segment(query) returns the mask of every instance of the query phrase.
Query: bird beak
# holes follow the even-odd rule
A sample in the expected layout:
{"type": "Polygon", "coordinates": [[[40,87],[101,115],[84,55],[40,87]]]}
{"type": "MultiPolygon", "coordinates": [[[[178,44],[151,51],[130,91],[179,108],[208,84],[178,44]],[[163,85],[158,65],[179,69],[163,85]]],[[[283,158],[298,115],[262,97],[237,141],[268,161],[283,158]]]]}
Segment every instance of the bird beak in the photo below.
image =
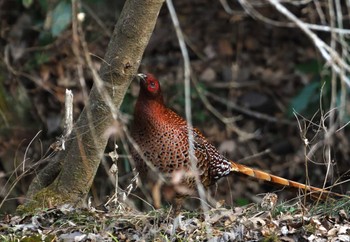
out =
{"type": "Polygon", "coordinates": [[[139,79],[144,81],[146,79],[147,75],[142,73],[138,73],[140,74],[137,74],[137,76],[139,79]]]}

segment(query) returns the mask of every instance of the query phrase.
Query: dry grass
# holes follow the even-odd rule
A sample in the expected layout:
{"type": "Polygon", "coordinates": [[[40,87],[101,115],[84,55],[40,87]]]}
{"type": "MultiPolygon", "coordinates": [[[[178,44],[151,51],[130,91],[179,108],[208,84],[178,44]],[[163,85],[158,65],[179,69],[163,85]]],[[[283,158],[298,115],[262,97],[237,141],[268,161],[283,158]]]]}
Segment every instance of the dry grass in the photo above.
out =
{"type": "Polygon", "coordinates": [[[230,209],[221,207],[209,209],[205,213],[185,211],[175,217],[170,209],[153,210],[147,213],[142,213],[129,208],[124,205],[116,209],[110,208],[104,211],[93,208],[85,209],[78,209],[67,206],[38,211],[34,215],[14,216],[8,216],[0,222],[1,233],[0,238],[6,241],[56,241],[65,239],[77,241],[102,241],[202,241],[206,240],[215,241],[246,241],[250,240],[269,241],[293,241],[297,240],[326,241],[334,240],[347,242],[350,237],[347,231],[350,227],[349,215],[350,207],[349,201],[338,201],[337,203],[305,207],[298,202],[291,204],[278,204],[272,207],[255,204],[230,209]]]}

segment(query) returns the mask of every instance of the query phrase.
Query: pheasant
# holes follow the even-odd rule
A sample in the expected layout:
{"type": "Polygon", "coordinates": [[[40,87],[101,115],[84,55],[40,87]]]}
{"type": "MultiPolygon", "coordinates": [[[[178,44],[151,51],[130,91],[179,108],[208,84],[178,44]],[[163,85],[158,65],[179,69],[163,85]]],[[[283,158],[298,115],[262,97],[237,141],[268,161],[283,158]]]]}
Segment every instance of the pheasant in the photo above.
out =
{"type": "MultiPolygon", "coordinates": [[[[134,118],[131,131],[131,136],[138,145],[139,149],[133,148],[131,153],[142,179],[150,179],[149,172],[152,168],[156,175],[158,173],[169,175],[177,171],[183,171],[190,173],[193,169],[193,161],[201,183],[205,188],[209,187],[219,179],[233,172],[241,173],[258,179],[267,181],[284,186],[292,187],[322,194],[331,194],[327,190],[314,187],[293,181],[242,165],[232,161],[221,155],[218,151],[202,134],[198,129],[189,127],[184,119],[174,112],[165,106],[159,81],[151,74],[138,74],[140,81],[140,92],[136,104],[134,114],[134,118]],[[193,152],[196,158],[191,162],[189,148],[189,141],[188,137],[189,129],[191,129],[193,136],[193,152]]],[[[196,189],[196,183],[194,176],[184,176],[182,183],[189,189],[196,189]]],[[[157,178],[153,174],[151,178],[157,178]]]]}

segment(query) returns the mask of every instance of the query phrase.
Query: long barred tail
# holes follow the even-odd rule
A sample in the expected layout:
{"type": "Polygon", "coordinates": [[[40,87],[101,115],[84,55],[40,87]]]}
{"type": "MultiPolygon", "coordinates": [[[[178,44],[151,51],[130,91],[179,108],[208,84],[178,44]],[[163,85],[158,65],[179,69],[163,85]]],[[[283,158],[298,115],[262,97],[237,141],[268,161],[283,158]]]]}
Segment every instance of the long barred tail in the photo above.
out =
{"type": "Polygon", "coordinates": [[[231,171],[240,173],[252,177],[262,180],[270,182],[284,186],[292,187],[304,190],[310,192],[313,197],[318,197],[322,199],[326,199],[328,196],[335,197],[345,197],[350,198],[349,196],[332,192],[327,190],[311,186],[301,183],[293,181],[277,176],[258,170],[230,161],[231,163],[231,171]]]}

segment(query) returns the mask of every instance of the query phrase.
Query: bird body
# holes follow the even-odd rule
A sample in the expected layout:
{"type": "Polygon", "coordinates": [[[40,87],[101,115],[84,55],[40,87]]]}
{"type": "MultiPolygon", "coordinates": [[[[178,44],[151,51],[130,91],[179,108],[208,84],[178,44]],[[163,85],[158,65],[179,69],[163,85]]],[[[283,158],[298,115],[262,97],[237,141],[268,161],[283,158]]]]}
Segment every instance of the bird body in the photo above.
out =
{"type": "MultiPolygon", "coordinates": [[[[152,165],[156,173],[158,171],[162,174],[169,175],[177,171],[193,172],[197,172],[201,182],[205,188],[210,186],[217,180],[233,172],[236,172],[281,185],[303,189],[309,191],[321,193],[330,193],[326,190],[309,186],[280,177],[239,164],[229,160],[218,152],[218,151],[202,134],[198,129],[189,127],[184,119],[164,105],[163,98],[160,85],[157,79],[151,74],[139,74],[140,82],[140,93],[136,103],[133,123],[131,131],[131,135],[139,147],[139,150],[133,149],[132,155],[141,174],[141,179],[150,179],[147,175],[152,165]],[[189,141],[188,137],[189,129],[193,132],[193,149],[195,158],[192,162],[189,154],[189,141]]],[[[188,189],[195,189],[195,181],[194,176],[189,176],[182,182],[188,189]]]]}
{"type": "MultiPolygon", "coordinates": [[[[133,138],[139,146],[142,152],[142,156],[146,159],[163,174],[170,174],[178,170],[191,171],[191,165],[189,151],[189,141],[188,136],[189,128],[186,121],[173,111],[165,107],[161,93],[159,82],[149,73],[140,83],[140,93],[135,108],[133,128],[131,134],[133,138]],[[154,93],[149,85],[155,85],[157,89],[154,93]]],[[[202,184],[206,187],[212,184],[218,179],[229,174],[231,170],[230,161],[220,154],[214,146],[206,140],[199,130],[192,128],[193,136],[193,148],[196,159],[194,159],[196,169],[200,177],[202,184]]],[[[147,173],[147,165],[141,155],[134,151],[133,156],[140,171],[147,173]]],[[[187,187],[192,189],[195,184],[193,178],[187,181],[187,187]]]]}

